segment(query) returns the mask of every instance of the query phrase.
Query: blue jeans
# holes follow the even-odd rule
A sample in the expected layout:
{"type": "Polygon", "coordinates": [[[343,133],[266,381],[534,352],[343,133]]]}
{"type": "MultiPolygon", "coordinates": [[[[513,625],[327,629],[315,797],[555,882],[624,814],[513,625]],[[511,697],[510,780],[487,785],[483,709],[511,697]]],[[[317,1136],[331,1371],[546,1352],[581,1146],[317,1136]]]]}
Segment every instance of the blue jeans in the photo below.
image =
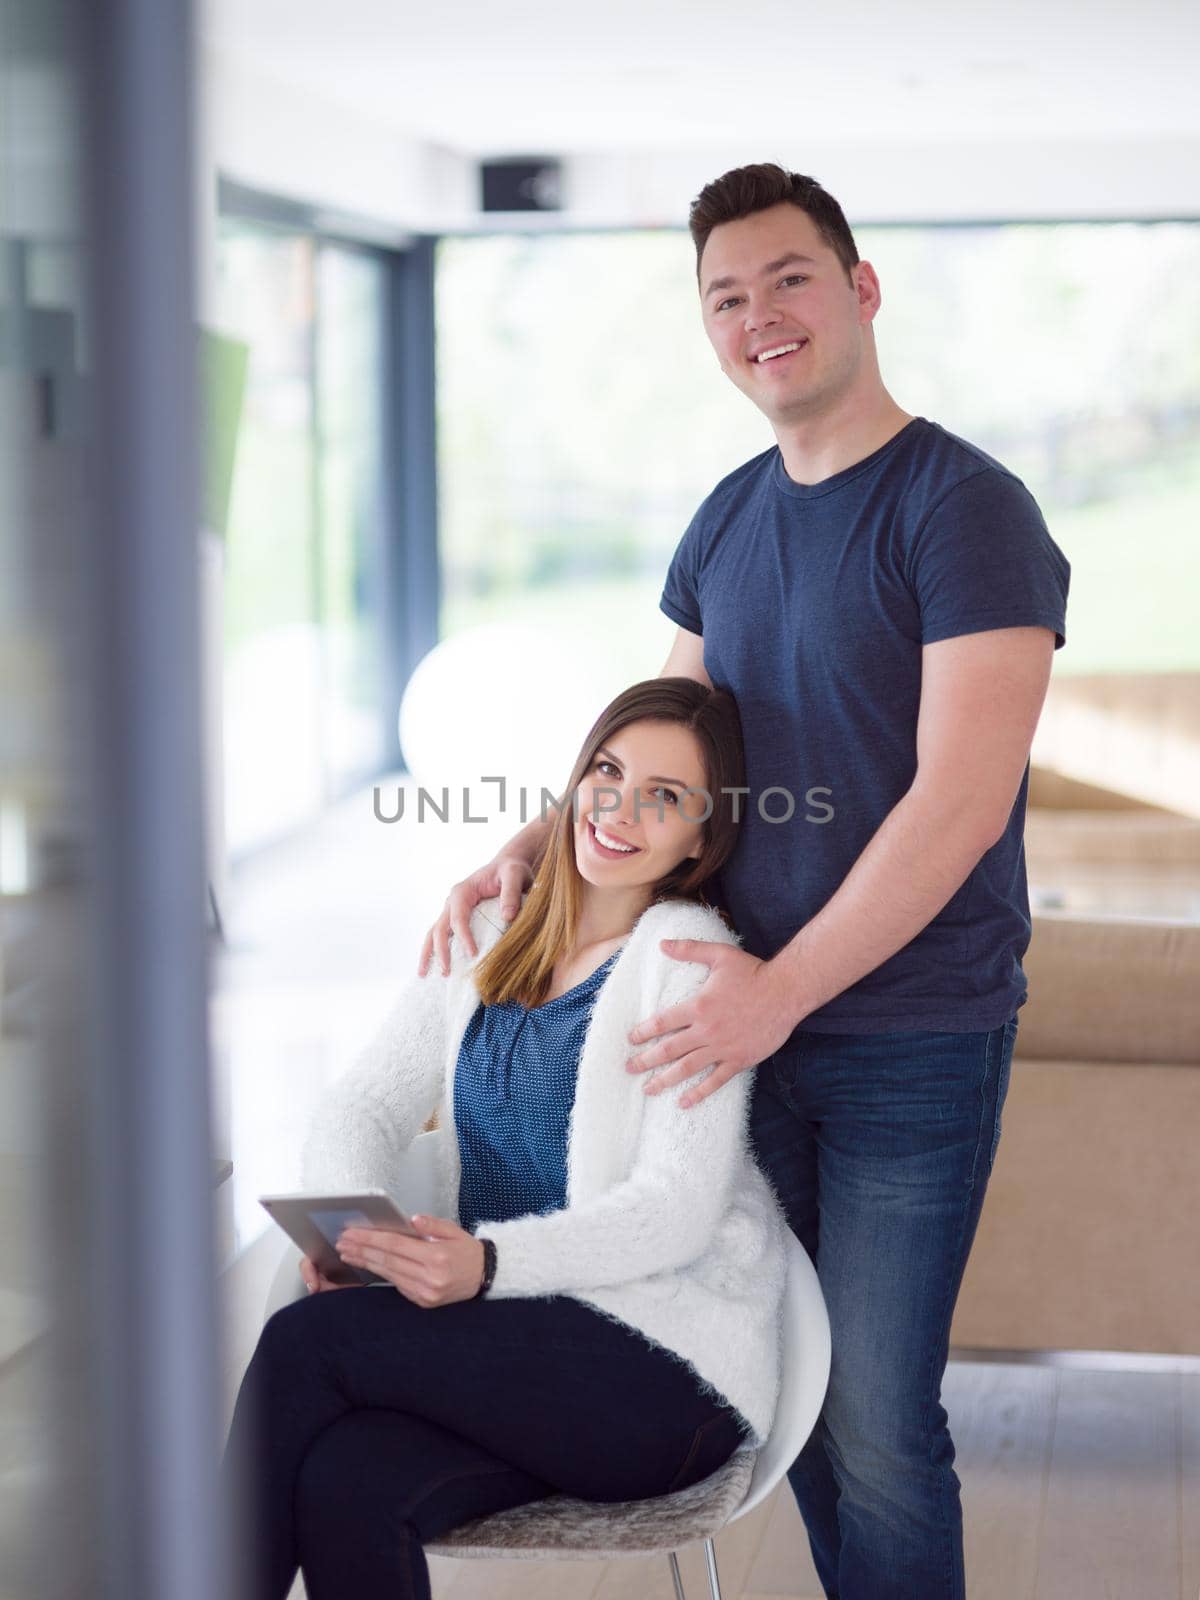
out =
{"type": "Polygon", "coordinates": [[[326,1291],[278,1311],[266,1324],[241,1386],[226,1452],[227,1494],[240,1515],[247,1566],[244,1600],[285,1600],[300,1566],[310,1600],[424,1600],[431,1593],[422,1545],[462,1523],[560,1492],[596,1502],[647,1498],[688,1487],[715,1471],[739,1446],[747,1426],[737,1411],[703,1386],[691,1368],[641,1334],[568,1297],[472,1301],[424,1311],[388,1287],[326,1291]]]}
{"type": "Polygon", "coordinates": [[[994,1030],[974,1033],[833,1034],[802,1030],[757,1070],[751,1116],[754,1147],[794,1230],[816,1265],[831,1322],[832,1360],[829,1388],[817,1426],[788,1474],[828,1600],[964,1600],[960,1486],[940,1388],[947,1359],[952,1314],[995,1155],[1017,1026],[1016,1017],[994,1030]]]}

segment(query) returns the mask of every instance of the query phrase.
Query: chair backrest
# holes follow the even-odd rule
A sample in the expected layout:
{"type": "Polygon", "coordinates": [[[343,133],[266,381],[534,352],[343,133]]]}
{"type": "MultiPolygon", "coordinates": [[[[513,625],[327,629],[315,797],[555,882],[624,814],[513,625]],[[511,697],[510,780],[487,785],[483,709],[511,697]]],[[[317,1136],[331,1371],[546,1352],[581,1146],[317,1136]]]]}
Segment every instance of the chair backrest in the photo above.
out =
{"type": "Polygon", "coordinates": [[[824,1401],[830,1372],[831,1342],[828,1316],[817,1273],[805,1249],[789,1230],[787,1234],[788,1262],[783,1309],[781,1385],[774,1427],[766,1444],[759,1450],[747,1496],[731,1520],[741,1517],[763,1501],[780,1482],[810,1436],[824,1401]]]}
{"type": "Polygon", "coordinates": [[[398,1204],[410,1214],[437,1211],[437,1179],[441,1148],[446,1141],[446,1132],[440,1128],[419,1133],[398,1159],[394,1181],[390,1187],[398,1204]]]}

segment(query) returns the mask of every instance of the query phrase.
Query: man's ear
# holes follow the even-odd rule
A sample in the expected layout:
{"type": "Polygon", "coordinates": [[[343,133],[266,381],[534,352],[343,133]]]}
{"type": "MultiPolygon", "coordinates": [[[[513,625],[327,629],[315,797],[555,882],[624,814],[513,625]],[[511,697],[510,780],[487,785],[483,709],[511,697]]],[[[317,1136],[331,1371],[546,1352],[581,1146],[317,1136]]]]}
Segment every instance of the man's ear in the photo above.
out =
{"type": "Polygon", "coordinates": [[[854,268],[854,287],[859,306],[859,319],[861,323],[871,323],[881,306],[881,290],[878,278],[873,265],[868,261],[859,261],[854,268]]]}

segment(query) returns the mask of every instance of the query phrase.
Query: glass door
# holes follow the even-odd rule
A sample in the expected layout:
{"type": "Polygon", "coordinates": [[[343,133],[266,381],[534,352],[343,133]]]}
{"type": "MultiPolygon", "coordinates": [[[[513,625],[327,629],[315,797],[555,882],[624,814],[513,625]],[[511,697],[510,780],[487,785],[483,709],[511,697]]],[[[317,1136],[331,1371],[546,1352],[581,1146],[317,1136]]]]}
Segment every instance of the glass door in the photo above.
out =
{"type": "Polygon", "coordinates": [[[384,758],[379,587],[386,266],[378,255],[269,225],[226,218],[219,234],[219,329],[249,344],[245,401],[235,467],[226,550],[224,728],[226,834],[232,855],[286,834],[381,766],[384,758]]]}

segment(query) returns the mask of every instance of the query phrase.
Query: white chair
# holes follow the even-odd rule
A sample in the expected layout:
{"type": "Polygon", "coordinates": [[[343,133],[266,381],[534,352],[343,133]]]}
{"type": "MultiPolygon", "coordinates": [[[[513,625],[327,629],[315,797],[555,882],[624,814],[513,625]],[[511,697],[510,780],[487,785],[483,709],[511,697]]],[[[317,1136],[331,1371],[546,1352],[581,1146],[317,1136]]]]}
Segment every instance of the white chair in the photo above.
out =
{"type": "MultiPolygon", "coordinates": [[[[676,1551],[703,1540],[711,1600],[722,1600],[713,1539],[724,1527],[756,1508],[775,1490],[810,1435],[820,1411],[828,1384],[831,1350],[829,1320],[816,1272],[801,1243],[788,1233],[788,1267],[783,1310],[781,1387],[774,1428],[762,1449],[741,1448],[713,1475],[685,1490],[640,1501],[595,1504],[561,1494],[467,1523],[427,1546],[427,1552],[457,1558],[571,1559],[590,1560],[668,1554],[677,1600],[685,1600],[676,1551]]],[[[412,1211],[431,1205],[436,1134],[421,1135],[407,1153],[404,1180],[396,1188],[412,1211]]],[[[297,1273],[298,1253],[289,1251],[277,1274],[268,1305],[268,1314],[304,1292],[297,1273]]]]}

